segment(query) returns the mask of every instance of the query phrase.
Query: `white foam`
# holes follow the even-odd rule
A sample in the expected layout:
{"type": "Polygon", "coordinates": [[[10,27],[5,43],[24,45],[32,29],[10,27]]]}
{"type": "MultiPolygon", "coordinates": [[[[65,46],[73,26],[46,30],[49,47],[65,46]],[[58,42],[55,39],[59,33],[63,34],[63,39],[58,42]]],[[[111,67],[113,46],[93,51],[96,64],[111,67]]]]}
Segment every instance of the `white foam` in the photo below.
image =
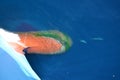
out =
{"type": "Polygon", "coordinates": [[[32,77],[36,80],[41,80],[39,77],[34,71],[29,64],[25,56],[22,54],[15,51],[14,48],[13,48],[6,42],[18,42],[18,44],[23,45],[17,41],[21,40],[20,39],[18,35],[10,32],[6,31],[5,30],[0,28],[0,48],[1,48],[9,54],[17,63],[20,67],[23,72],[24,72],[26,76],[32,77]]]}
{"type": "Polygon", "coordinates": [[[3,39],[4,37],[4,40],[8,42],[12,42],[16,43],[21,46],[23,47],[27,47],[22,43],[20,41],[19,43],[20,39],[19,35],[5,30],[1,28],[0,29],[0,34],[3,39]]]}

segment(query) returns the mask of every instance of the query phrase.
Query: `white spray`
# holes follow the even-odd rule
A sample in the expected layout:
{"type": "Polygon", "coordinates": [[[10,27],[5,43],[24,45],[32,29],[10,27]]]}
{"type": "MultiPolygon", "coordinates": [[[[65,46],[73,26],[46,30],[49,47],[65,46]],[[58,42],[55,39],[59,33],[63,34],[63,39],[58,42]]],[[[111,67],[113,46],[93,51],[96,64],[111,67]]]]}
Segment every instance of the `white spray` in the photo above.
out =
{"type": "Polygon", "coordinates": [[[0,37],[1,35],[3,39],[4,37],[4,41],[5,40],[8,42],[12,42],[16,43],[21,46],[23,47],[27,47],[22,43],[18,41],[20,41],[20,39],[19,35],[8,31],[3,30],[5,29],[0,28],[0,37]]]}

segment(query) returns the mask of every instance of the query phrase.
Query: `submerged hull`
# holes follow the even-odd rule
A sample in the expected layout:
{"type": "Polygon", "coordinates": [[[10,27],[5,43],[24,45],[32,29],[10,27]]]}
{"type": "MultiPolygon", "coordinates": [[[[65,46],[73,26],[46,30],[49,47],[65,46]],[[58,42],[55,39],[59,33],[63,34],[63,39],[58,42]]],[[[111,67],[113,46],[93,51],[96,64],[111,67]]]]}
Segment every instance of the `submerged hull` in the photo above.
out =
{"type": "Polygon", "coordinates": [[[42,31],[40,32],[22,32],[16,33],[19,35],[20,39],[20,43],[21,43],[25,46],[22,46],[16,43],[10,42],[9,44],[15,48],[15,50],[21,53],[23,53],[23,51],[26,53],[32,54],[30,53],[39,54],[52,54],[61,53],[65,51],[70,48],[70,47],[72,43],[70,38],[62,33],[58,31],[42,31]]]}

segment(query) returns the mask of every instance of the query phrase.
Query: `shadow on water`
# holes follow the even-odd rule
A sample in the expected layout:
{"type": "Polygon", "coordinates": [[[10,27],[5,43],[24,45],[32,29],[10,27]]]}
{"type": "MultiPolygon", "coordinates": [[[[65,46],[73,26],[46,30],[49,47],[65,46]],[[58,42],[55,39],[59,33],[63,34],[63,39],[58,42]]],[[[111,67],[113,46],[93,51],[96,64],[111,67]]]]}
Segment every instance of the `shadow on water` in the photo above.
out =
{"type": "Polygon", "coordinates": [[[46,77],[53,77],[54,75],[53,74],[57,71],[55,70],[60,70],[57,68],[60,68],[59,64],[61,64],[61,60],[64,60],[64,57],[66,53],[61,54],[50,55],[36,54],[25,54],[26,57],[30,64],[33,69],[38,75],[39,76],[43,79],[46,79],[46,77]]]}

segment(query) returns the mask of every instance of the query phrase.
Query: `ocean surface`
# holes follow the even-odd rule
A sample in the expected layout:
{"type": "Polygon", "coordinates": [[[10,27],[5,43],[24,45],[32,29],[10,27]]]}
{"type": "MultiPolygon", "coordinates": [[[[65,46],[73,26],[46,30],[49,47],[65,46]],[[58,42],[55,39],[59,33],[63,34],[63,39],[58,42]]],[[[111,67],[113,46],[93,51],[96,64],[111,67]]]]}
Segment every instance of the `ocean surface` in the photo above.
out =
{"type": "MultiPolygon", "coordinates": [[[[38,75],[43,80],[120,80],[120,0],[0,0],[0,28],[6,29],[6,30],[14,32],[19,31],[31,31],[52,30],[58,30],[69,35],[71,38],[73,42],[72,46],[69,50],[62,54],[56,55],[34,55],[36,54],[30,55],[26,55],[27,58],[31,66],[38,75]]],[[[11,74],[8,70],[7,74],[11,74]]],[[[17,77],[18,74],[13,77],[17,77]]],[[[0,71],[0,75],[2,74],[0,71]]],[[[0,66],[2,63],[1,61],[0,66]]],[[[5,68],[7,69],[6,65],[5,68]]],[[[12,67],[11,64],[10,67],[12,67]]]]}

